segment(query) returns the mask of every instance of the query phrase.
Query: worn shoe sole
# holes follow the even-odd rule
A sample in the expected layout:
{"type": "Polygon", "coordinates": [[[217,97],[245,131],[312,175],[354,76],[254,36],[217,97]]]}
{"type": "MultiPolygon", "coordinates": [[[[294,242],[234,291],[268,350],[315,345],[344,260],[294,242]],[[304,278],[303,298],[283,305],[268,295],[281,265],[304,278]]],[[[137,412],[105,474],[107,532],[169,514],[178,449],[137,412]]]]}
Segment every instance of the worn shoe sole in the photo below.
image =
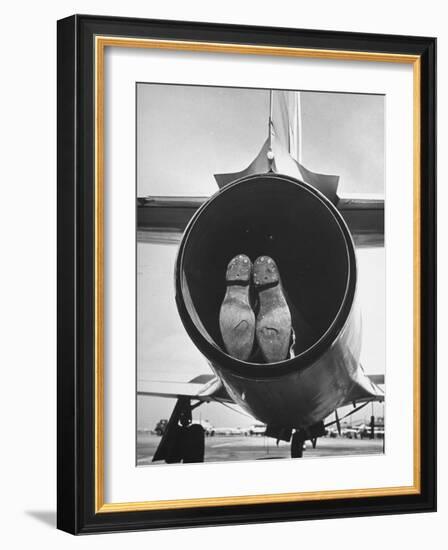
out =
{"type": "Polygon", "coordinates": [[[281,361],[287,358],[289,350],[292,328],[290,311],[284,295],[278,268],[274,260],[267,256],[261,256],[254,262],[253,273],[253,281],[258,292],[259,302],[259,309],[256,324],[256,338],[264,359],[269,363],[281,361]]]}
{"type": "Polygon", "coordinates": [[[251,353],[253,346],[255,334],[255,316],[250,303],[249,295],[250,283],[252,272],[252,263],[246,255],[241,254],[236,256],[229,262],[226,273],[226,280],[227,288],[225,296],[220,309],[219,321],[221,333],[227,353],[240,360],[247,360],[251,353]]]}

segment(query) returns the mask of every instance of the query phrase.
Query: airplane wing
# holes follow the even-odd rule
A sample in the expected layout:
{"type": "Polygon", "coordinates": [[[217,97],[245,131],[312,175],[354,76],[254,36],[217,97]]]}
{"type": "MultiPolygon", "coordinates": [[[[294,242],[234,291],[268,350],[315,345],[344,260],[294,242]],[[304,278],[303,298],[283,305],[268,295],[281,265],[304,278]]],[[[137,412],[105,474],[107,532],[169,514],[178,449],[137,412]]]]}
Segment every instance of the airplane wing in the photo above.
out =
{"type": "MultiPolygon", "coordinates": [[[[152,396],[177,399],[182,398],[187,398],[203,402],[216,402],[235,403],[227,392],[219,378],[212,374],[202,374],[187,382],[138,380],[137,394],[141,396],[152,396]]],[[[380,385],[384,385],[384,375],[366,375],[362,372],[355,382],[344,404],[359,403],[369,401],[384,401],[384,392],[380,385]]]]}
{"type": "Polygon", "coordinates": [[[181,398],[188,398],[203,402],[212,402],[210,401],[234,403],[219,380],[214,374],[204,374],[193,378],[190,382],[152,381],[139,380],[137,387],[137,394],[141,396],[153,396],[178,399],[181,398]]]}
{"type": "MultiPolygon", "coordinates": [[[[174,197],[153,196],[137,198],[137,238],[139,242],[168,243],[176,244],[180,242],[184,229],[198,208],[206,202],[209,197],[174,197]]],[[[359,195],[346,195],[337,197],[336,206],[349,227],[357,247],[373,247],[384,246],[384,200],[382,196],[370,194],[361,194],[359,195]]]]}
{"type": "Polygon", "coordinates": [[[366,375],[361,366],[360,371],[344,404],[358,403],[376,401],[380,402],[384,401],[385,395],[384,391],[379,385],[384,385],[384,375],[380,374],[374,375],[366,375]]]}

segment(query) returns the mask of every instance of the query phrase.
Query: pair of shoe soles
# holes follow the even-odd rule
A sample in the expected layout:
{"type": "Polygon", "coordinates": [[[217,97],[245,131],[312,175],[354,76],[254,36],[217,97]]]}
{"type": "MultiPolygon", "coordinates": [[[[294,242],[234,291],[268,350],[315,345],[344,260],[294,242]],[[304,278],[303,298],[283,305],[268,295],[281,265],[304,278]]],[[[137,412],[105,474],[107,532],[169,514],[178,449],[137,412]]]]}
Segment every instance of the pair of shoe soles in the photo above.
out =
{"type": "Polygon", "coordinates": [[[274,260],[267,256],[259,256],[254,263],[245,255],[241,254],[236,256],[229,262],[226,273],[226,293],[221,307],[219,320],[221,333],[226,350],[231,356],[244,361],[248,360],[252,352],[256,340],[264,359],[268,364],[284,360],[288,356],[291,334],[291,314],[284,295],[278,268],[274,260]],[[250,285],[252,279],[258,294],[259,307],[256,319],[250,300],[250,285]]]}

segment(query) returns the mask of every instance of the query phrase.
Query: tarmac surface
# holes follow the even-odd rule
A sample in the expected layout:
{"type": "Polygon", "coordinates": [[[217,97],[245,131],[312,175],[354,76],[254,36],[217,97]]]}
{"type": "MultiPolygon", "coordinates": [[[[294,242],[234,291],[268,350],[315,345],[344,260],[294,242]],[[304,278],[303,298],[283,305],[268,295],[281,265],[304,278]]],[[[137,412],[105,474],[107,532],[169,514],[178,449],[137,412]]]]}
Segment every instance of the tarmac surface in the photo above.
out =
{"type": "MultiPolygon", "coordinates": [[[[263,436],[244,436],[240,435],[226,436],[217,435],[205,438],[205,462],[216,462],[271,459],[290,458],[290,444],[285,442],[279,442],[278,447],[274,439],[263,436]]],[[[383,439],[351,439],[343,437],[330,438],[324,437],[318,439],[316,448],[313,449],[311,443],[307,440],[307,447],[303,454],[303,458],[330,457],[341,456],[383,454],[383,439]]],[[[137,466],[153,464],[152,459],[161,438],[153,434],[139,432],[137,436],[137,466]]]]}

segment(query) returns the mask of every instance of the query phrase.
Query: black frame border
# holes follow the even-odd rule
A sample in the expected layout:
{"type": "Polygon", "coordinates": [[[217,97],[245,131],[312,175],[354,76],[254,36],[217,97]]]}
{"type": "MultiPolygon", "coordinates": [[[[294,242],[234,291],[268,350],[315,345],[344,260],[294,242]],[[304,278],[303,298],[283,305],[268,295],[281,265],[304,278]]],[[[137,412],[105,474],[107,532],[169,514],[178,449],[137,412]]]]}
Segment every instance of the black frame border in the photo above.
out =
{"type": "Polygon", "coordinates": [[[78,15],[58,21],[57,67],[58,71],[57,97],[58,257],[57,269],[58,285],[57,297],[58,301],[57,454],[57,527],[72,534],[254,523],[436,511],[436,42],[436,38],[263,27],[78,15]],[[96,35],[211,42],[417,55],[421,60],[421,378],[421,493],[415,495],[351,498],[332,500],[240,505],[164,510],[95,513],[95,464],[94,291],[94,228],[94,173],[94,41],[96,35]]]}

